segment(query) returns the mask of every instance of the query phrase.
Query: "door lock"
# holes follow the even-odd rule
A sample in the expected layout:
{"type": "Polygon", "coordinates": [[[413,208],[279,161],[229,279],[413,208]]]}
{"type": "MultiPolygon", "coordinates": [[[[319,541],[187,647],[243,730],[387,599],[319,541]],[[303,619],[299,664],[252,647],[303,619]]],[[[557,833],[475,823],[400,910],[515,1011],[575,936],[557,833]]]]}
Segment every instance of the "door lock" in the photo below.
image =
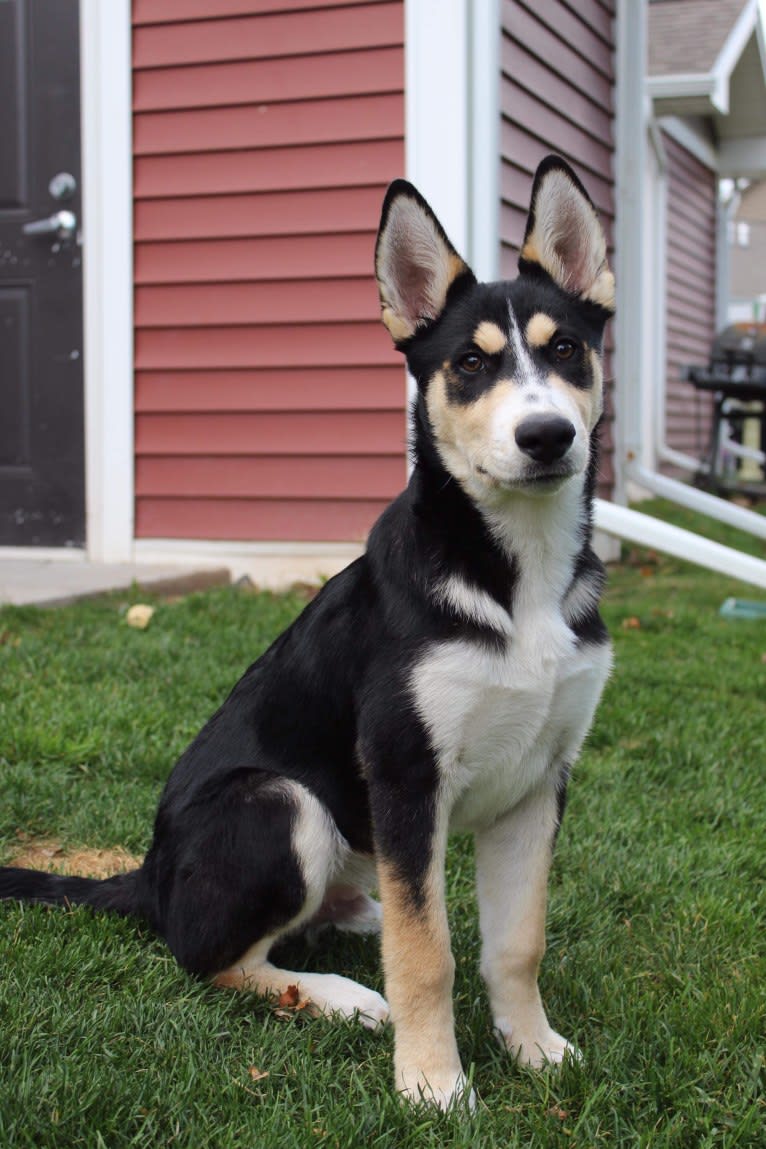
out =
{"type": "Polygon", "coordinates": [[[28,222],[22,226],[22,233],[29,236],[44,235],[51,235],[62,241],[74,239],[78,220],[73,212],[66,210],[61,210],[46,218],[28,222]]]}
{"type": "Polygon", "coordinates": [[[64,201],[72,199],[77,189],[77,182],[74,176],[70,172],[62,171],[53,176],[50,181],[48,187],[48,191],[52,198],[58,201],[64,201]]]}

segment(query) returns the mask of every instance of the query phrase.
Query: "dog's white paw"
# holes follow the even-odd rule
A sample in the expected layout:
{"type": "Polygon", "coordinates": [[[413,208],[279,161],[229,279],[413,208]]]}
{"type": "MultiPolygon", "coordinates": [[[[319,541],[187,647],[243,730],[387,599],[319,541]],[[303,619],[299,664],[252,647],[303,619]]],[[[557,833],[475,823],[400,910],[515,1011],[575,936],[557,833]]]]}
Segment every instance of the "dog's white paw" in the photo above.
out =
{"type": "Polygon", "coordinates": [[[300,976],[299,989],[301,994],[310,999],[322,1014],[329,1016],[335,1015],[351,1020],[357,1020],[368,1029],[377,1029],[389,1020],[389,1007],[387,1002],[379,993],[341,975],[327,974],[305,974],[300,976]]]}
{"type": "Polygon", "coordinates": [[[578,1049],[545,1023],[530,1027],[514,1026],[510,1021],[498,1021],[495,1027],[501,1042],[519,1064],[538,1069],[560,1064],[567,1058],[579,1061],[582,1056],[578,1049]]]}
{"type": "Polygon", "coordinates": [[[433,1105],[445,1112],[453,1108],[465,1107],[472,1112],[476,1109],[476,1095],[473,1089],[469,1088],[463,1071],[435,1070],[427,1072],[414,1067],[397,1071],[397,1090],[401,1098],[412,1104],[423,1104],[433,1105]]]}

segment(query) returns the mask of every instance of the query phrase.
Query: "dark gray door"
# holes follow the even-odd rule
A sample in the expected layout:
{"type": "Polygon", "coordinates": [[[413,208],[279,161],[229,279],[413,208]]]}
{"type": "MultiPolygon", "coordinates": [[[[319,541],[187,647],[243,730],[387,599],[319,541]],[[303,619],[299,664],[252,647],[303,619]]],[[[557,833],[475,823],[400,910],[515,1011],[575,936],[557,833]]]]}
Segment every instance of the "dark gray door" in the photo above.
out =
{"type": "Polygon", "coordinates": [[[82,545],[85,536],[83,360],[82,355],[82,267],[78,235],[81,224],[80,155],[79,38],[77,0],[0,0],[0,545],[31,546],[82,545]]]}

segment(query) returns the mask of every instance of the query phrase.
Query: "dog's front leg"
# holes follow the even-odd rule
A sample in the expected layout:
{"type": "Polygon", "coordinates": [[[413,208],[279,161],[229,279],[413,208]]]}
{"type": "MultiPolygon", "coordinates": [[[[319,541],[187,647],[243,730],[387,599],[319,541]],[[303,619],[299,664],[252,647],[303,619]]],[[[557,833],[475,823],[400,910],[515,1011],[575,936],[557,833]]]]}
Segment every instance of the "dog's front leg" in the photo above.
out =
{"type": "Polygon", "coordinates": [[[548,1062],[560,1062],[567,1054],[576,1055],[576,1049],[550,1027],[538,989],[538,971],[545,949],[545,921],[548,876],[557,826],[557,799],[554,781],[549,781],[524,799],[522,803],[476,837],[477,887],[482,938],[482,973],[488,987],[495,1028],[503,1043],[521,1063],[539,1067],[548,1062]]]}
{"type": "Polygon", "coordinates": [[[410,1101],[424,1100],[445,1109],[464,1098],[472,1105],[473,1095],[466,1096],[466,1083],[455,1040],[452,992],[455,973],[446,912],[444,867],[446,844],[446,820],[425,809],[407,808],[400,794],[395,798],[378,794],[376,828],[379,891],[383,910],[382,948],[386,993],[394,1026],[396,1087],[410,1101]]]}

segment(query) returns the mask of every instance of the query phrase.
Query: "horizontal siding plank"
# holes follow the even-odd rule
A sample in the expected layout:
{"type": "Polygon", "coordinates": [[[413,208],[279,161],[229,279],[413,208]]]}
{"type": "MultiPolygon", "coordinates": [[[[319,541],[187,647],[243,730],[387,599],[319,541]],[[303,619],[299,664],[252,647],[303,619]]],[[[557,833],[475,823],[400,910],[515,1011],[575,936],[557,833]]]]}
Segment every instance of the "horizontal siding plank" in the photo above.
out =
{"type": "Polygon", "coordinates": [[[592,61],[580,55],[548,28],[543,25],[524,9],[513,4],[513,19],[503,27],[505,33],[501,42],[501,60],[503,73],[513,76],[514,42],[559,75],[567,79],[571,86],[604,108],[612,105],[612,85],[609,76],[592,61]]]}
{"type": "MultiPolygon", "coordinates": [[[[191,20],[209,20],[227,16],[261,14],[326,7],[329,0],[215,0],[214,4],[209,0],[133,0],[132,21],[134,25],[169,23],[191,20]]],[[[361,0],[332,0],[333,7],[357,6],[361,0]]],[[[368,3],[378,3],[382,0],[367,0],[368,3]]]]}
{"type": "Polygon", "coordinates": [[[201,195],[322,188],[353,187],[386,183],[405,168],[403,138],[380,141],[330,144],[321,147],[305,146],[207,154],[137,157],[134,163],[134,193],[137,198],[201,195]]]}
{"type": "Polygon", "coordinates": [[[133,37],[133,58],[137,68],[164,67],[233,59],[258,59],[313,54],[317,52],[362,49],[372,46],[397,46],[403,43],[403,8],[401,3],[382,3],[371,5],[364,4],[340,8],[328,7],[314,11],[302,11],[154,25],[137,25],[133,37]]]}
{"type": "Polygon", "coordinates": [[[597,0],[563,0],[565,6],[573,16],[580,19],[592,29],[599,39],[609,44],[613,43],[614,33],[614,13],[612,5],[606,5],[597,0]]]}
{"type": "MultiPolygon", "coordinates": [[[[521,12],[526,10],[533,19],[561,42],[567,45],[611,81],[613,77],[613,67],[611,55],[611,40],[600,35],[589,25],[562,3],[528,3],[524,0],[503,0],[503,10],[511,19],[503,19],[504,26],[513,28],[521,12]]],[[[528,42],[531,47],[535,45],[540,33],[529,35],[528,42]]]]}
{"type": "Polygon", "coordinates": [[[372,275],[374,255],[374,234],[357,233],[340,237],[331,236],[271,237],[252,239],[225,239],[139,244],[136,250],[135,281],[137,285],[145,284],[297,279],[315,277],[337,278],[372,275]]]}
{"type": "Polygon", "coordinates": [[[271,147],[401,138],[404,125],[404,99],[402,93],[393,94],[229,107],[140,114],[134,117],[134,155],[164,155],[271,147]]]}
{"type": "Polygon", "coordinates": [[[272,281],[252,283],[181,284],[170,286],[139,286],[135,294],[135,323],[138,328],[197,328],[245,325],[285,324],[289,318],[294,324],[376,320],[380,310],[376,285],[370,274],[365,277],[340,280],[272,281]]]}
{"type": "MultiPolygon", "coordinates": [[[[702,365],[709,361],[712,343],[709,337],[709,323],[700,323],[695,331],[687,326],[670,326],[667,335],[668,357],[702,365]]],[[[712,320],[712,312],[708,318],[712,320]]]]}
{"type": "Polygon", "coordinates": [[[136,241],[254,237],[277,235],[289,236],[360,231],[373,232],[377,227],[386,185],[382,183],[378,186],[329,190],[293,191],[256,194],[141,200],[135,204],[134,237],[136,241]]]}
{"type": "Polygon", "coordinates": [[[571,83],[568,77],[561,77],[544,62],[538,60],[519,45],[512,45],[516,49],[508,53],[508,65],[502,80],[511,87],[503,89],[503,107],[507,114],[514,114],[514,88],[518,86],[530,93],[533,98],[552,108],[570,123],[586,128],[589,133],[601,139],[610,139],[612,134],[612,115],[610,107],[594,101],[590,93],[581,93],[571,83]]]}
{"type": "Polygon", "coordinates": [[[240,327],[178,330],[174,328],[136,331],[135,365],[137,370],[277,367],[374,366],[383,362],[396,363],[398,356],[380,323],[339,324],[269,325],[262,328],[240,327]]]}
{"type": "Polygon", "coordinates": [[[268,102],[274,100],[285,101],[401,91],[401,79],[404,67],[403,48],[397,47],[370,49],[352,53],[342,52],[273,60],[237,61],[160,69],[136,70],[134,74],[134,111],[141,112],[268,102]]]}
{"type": "Polygon", "coordinates": [[[508,254],[515,259],[523,241],[528,212],[524,209],[513,204],[502,203],[500,211],[500,235],[503,243],[514,249],[508,254]]]}
{"type": "MultiPolygon", "coordinates": [[[[683,265],[676,255],[672,260],[668,259],[667,289],[670,303],[679,303],[701,307],[705,310],[713,306],[710,290],[711,265],[715,263],[712,257],[706,269],[699,260],[690,268],[683,265]]],[[[690,314],[689,319],[694,323],[694,317],[690,314]]]]}
{"type": "Polygon", "coordinates": [[[503,117],[501,132],[501,147],[503,156],[513,157],[512,138],[507,131],[509,120],[517,124],[523,124],[525,132],[541,141],[549,151],[564,152],[568,155],[576,156],[580,164],[593,171],[604,172],[609,170],[611,160],[612,146],[610,139],[598,139],[567,122],[560,114],[546,107],[515,84],[509,105],[511,112],[509,118],[503,117]]]}
{"type": "Polygon", "coordinates": [[[684,323],[676,315],[668,325],[667,334],[667,353],[669,357],[683,358],[687,362],[691,363],[706,364],[709,360],[712,341],[711,332],[714,319],[712,311],[708,311],[706,318],[707,322],[702,321],[694,327],[684,323]]]}
{"type": "Polygon", "coordinates": [[[389,455],[403,452],[406,442],[406,425],[399,412],[379,411],[319,412],[286,411],[264,413],[138,414],[136,421],[136,455],[288,455],[389,455]]]}
{"type": "Polygon", "coordinates": [[[533,181],[533,164],[528,170],[507,158],[501,159],[500,178],[501,199],[507,204],[512,204],[522,209],[529,203],[533,181]]]}
{"type": "Polygon", "coordinates": [[[135,410],[139,413],[163,412],[167,413],[246,412],[298,410],[308,411],[391,410],[400,412],[403,421],[406,398],[406,378],[402,360],[392,366],[336,367],[322,368],[312,364],[309,368],[291,370],[283,367],[233,371],[137,371],[135,410]]]}
{"type": "MultiPolygon", "coordinates": [[[[707,259],[715,250],[715,243],[710,230],[715,225],[715,215],[711,212],[705,215],[690,211],[684,220],[673,220],[669,238],[669,249],[674,250],[694,256],[701,256],[707,259]]],[[[679,198],[678,203],[684,203],[683,198],[679,198]]]]}
{"type": "Polygon", "coordinates": [[[364,540],[371,525],[385,508],[386,500],[356,500],[349,496],[341,500],[180,499],[166,498],[141,498],[136,501],[136,537],[141,538],[179,538],[239,541],[294,541],[323,542],[364,540]]]}
{"type": "Polygon", "coordinates": [[[705,229],[705,234],[697,237],[708,240],[707,229],[715,219],[714,203],[711,203],[710,196],[714,186],[697,185],[694,189],[687,185],[674,184],[668,181],[668,199],[675,205],[684,205],[686,210],[682,214],[670,209],[670,215],[674,221],[673,234],[677,226],[684,228],[700,227],[705,229]]]}
{"type": "Polygon", "coordinates": [[[396,496],[406,483],[406,464],[400,453],[392,456],[349,456],[339,459],[323,456],[252,457],[138,458],[136,474],[136,492],[138,496],[171,497],[306,498],[309,494],[312,499],[372,498],[389,500],[396,496]]]}

